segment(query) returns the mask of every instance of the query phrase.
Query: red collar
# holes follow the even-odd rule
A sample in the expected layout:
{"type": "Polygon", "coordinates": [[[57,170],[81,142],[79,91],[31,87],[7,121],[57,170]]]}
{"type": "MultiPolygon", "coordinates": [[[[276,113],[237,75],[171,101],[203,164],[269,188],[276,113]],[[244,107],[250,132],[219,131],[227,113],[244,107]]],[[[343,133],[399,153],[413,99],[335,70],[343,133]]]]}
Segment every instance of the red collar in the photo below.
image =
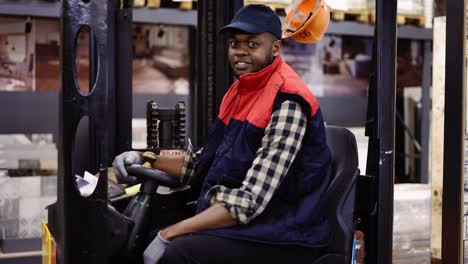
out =
{"type": "Polygon", "coordinates": [[[238,88],[241,90],[257,90],[263,88],[267,83],[272,75],[276,70],[281,63],[282,65],[282,60],[280,56],[277,56],[273,62],[268,66],[257,72],[245,74],[240,76],[239,80],[239,84],[238,88]]]}

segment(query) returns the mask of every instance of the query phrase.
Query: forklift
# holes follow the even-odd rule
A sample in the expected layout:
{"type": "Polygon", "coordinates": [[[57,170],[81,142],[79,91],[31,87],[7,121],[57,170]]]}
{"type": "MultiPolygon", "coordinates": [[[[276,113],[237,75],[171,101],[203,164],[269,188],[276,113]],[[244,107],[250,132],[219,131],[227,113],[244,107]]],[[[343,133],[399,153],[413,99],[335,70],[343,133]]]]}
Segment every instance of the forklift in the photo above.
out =
{"type": "MultiPolygon", "coordinates": [[[[151,230],[192,213],[190,190],[177,185],[168,175],[145,167],[129,168],[130,173],[139,177],[143,182],[139,193],[118,199],[109,198],[108,168],[116,155],[131,148],[132,91],[131,87],[132,37],[132,0],[63,0],[61,12],[61,87],[59,103],[58,176],[57,204],[49,206],[49,223],[44,226],[43,263],[142,263],[138,255],[150,238],[143,236],[151,230]],[[90,92],[84,95],[77,86],[74,73],[76,37],[82,26],[87,26],[94,37],[90,37],[90,92]],[[100,176],[92,196],[82,197],[77,188],[74,175],[82,173],[84,169],[100,176]],[[159,184],[175,188],[168,196],[155,193],[159,184]],[[138,208],[141,201],[149,201],[150,209],[138,208]],[[80,124],[85,116],[87,123],[80,124]]],[[[338,194],[344,187],[349,195],[336,203],[330,215],[341,217],[345,224],[340,226],[340,231],[333,234],[341,243],[331,242],[329,254],[318,263],[351,263],[353,248],[353,230],[361,230],[365,235],[365,263],[392,264],[392,250],[395,116],[396,24],[397,0],[377,0],[373,55],[373,73],[370,77],[366,134],[369,138],[367,170],[362,176],[357,173],[357,156],[351,158],[354,169],[346,174],[349,178],[345,184],[329,190],[338,194]]],[[[445,152],[444,171],[442,253],[444,263],[462,263],[463,155],[466,84],[465,73],[466,4],[464,0],[447,0],[447,44],[446,87],[445,152]]],[[[228,23],[235,13],[242,5],[242,1],[203,0],[198,2],[198,15],[196,63],[191,66],[190,78],[195,83],[189,111],[195,148],[202,146],[209,126],[215,118],[224,92],[234,79],[227,60],[226,38],[216,34],[218,28],[228,23]]],[[[149,114],[148,123],[149,132],[148,149],[157,152],[167,147],[183,149],[185,135],[181,115],[182,106],[178,105],[173,109],[166,109],[167,119],[149,114]]],[[[357,154],[353,135],[338,133],[337,141],[328,143],[340,146],[346,137],[351,139],[350,149],[357,154]]],[[[148,113],[155,109],[154,104],[148,103],[148,113]]],[[[326,134],[332,137],[336,130],[332,128],[326,134]]],[[[344,156],[337,151],[334,156],[344,156]]]]}

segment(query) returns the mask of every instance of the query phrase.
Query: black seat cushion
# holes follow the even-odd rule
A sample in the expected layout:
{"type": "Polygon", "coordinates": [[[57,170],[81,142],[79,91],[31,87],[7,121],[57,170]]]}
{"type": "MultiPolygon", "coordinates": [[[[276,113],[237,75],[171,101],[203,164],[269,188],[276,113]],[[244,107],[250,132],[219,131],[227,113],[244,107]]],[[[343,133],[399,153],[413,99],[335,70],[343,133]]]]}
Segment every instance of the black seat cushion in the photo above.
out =
{"type": "Polygon", "coordinates": [[[327,212],[327,216],[331,227],[331,239],[327,251],[332,254],[342,254],[348,262],[351,254],[352,240],[354,227],[353,226],[354,199],[355,197],[355,183],[359,174],[358,165],[358,154],[355,136],[348,129],[339,127],[327,126],[326,128],[327,142],[331,152],[332,160],[331,180],[325,195],[325,203],[327,212]]]}

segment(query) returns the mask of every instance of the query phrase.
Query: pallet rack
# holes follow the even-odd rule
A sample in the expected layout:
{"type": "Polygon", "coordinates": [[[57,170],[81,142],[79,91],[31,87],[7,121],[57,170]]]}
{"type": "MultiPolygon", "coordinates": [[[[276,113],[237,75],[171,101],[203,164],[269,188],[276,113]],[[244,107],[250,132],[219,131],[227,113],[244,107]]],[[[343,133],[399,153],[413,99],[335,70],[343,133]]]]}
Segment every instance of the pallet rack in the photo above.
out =
{"type": "MultiPolygon", "coordinates": [[[[0,133],[54,133],[57,129],[57,120],[58,116],[56,109],[58,95],[54,92],[0,92],[0,105],[11,105],[13,111],[18,113],[14,116],[7,113],[0,113],[0,118],[13,125],[1,127],[0,133]],[[27,111],[23,108],[26,104],[34,109],[42,109],[42,111],[27,111]],[[12,104],[12,102],[23,102],[20,104],[12,104]],[[42,107],[46,105],[51,107],[42,107]]],[[[331,124],[339,124],[345,126],[363,125],[366,115],[367,97],[341,97],[324,97],[319,99],[327,120],[331,124]],[[344,104],[348,106],[340,110],[334,106],[344,104]]],[[[133,8],[133,22],[138,23],[179,25],[197,28],[197,10],[186,10],[167,8],[133,8]]],[[[60,2],[50,2],[34,0],[20,0],[14,1],[0,0],[0,16],[15,16],[51,18],[58,19],[60,14],[60,2]]],[[[326,34],[331,35],[366,37],[372,38],[374,34],[374,24],[351,21],[331,21],[326,34]]],[[[397,31],[398,38],[416,40],[423,42],[424,61],[430,61],[432,54],[432,29],[400,24],[397,31]]],[[[430,78],[430,63],[424,63],[422,86],[423,86],[423,127],[428,127],[429,121],[429,107],[430,97],[429,92],[430,78]]],[[[143,103],[154,98],[154,94],[135,94],[135,105],[139,102],[143,103]]],[[[171,106],[181,98],[175,95],[164,95],[163,101],[167,101],[171,106]]],[[[142,111],[134,109],[134,117],[145,117],[142,111]]],[[[429,135],[422,135],[422,142],[428,142],[429,135]]],[[[423,153],[423,157],[427,157],[427,153],[423,153]]],[[[428,175],[423,171],[422,175],[428,175]]],[[[423,168],[428,167],[423,164],[423,168]]]]}

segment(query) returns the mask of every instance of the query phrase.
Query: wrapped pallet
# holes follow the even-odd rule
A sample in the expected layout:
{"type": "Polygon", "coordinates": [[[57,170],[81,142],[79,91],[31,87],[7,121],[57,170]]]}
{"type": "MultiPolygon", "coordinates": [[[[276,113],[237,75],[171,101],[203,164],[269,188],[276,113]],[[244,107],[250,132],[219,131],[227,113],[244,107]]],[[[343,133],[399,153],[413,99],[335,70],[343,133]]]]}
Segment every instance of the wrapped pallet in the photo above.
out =
{"type": "MultiPolygon", "coordinates": [[[[398,14],[401,15],[409,15],[424,16],[424,0],[398,0],[397,9],[398,14]]],[[[375,7],[376,1],[374,0],[367,0],[367,6],[370,11],[375,11],[375,7]]]]}
{"type": "Polygon", "coordinates": [[[148,0],[147,3],[147,7],[152,8],[157,8],[161,7],[161,0],[148,0]]]}
{"type": "Polygon", "coordinates": [[[430,220],[431,192],[429,184],[396,184],[394,191],[394,212],[393,235],[393,264],[411,264],[415,263],[422,264],[430,264],[430,220]]]}
{"type": "Polygon", "coordinates": [[[424,7],[425,26],[427,28],[432,28],[433,21],[433,17],[434,1],[432,0],[424,0],[424,4],[423,9],[424,7]]]}
{"type": "Polygon", "coordinates": [[[144,7],[145,5],[145,0],[136,0],[133,2],[133,6],[136,7],[144,7]]]}
{"type": "Polygon", "coordinates": [[[173,0],[171,1],[179,4],[179,9],[185,10],[189,10],[193,9],[193,2],[195,1],[191,0],[173,0]]]}
{"type": "MultiPolygon", "coordinates": [[[[424,27],[426,26],[426,20],[425,13],[424,4],[425,0],[399,0],[397,8],[397,23],[400,25],[409,24],[424,27]]],[[[370,21],[374,22],[376,21],[375,12],[375,0],[368,0],[367,3],[371,16],[370,21]]]]}
{"type": "Polygon", "coordinates": [[[262,4],[266,5],[270,7],[274,10],[281,9],[286,9],[295,1],[291,0],[244,0],[244,5],[255,4],[262,4]]]}
{"type": "Polygon", "coordinates": [[[423,0],[399,0],[398,3],[398,14],[419,15],[424,16],[424,4],[423,0]]]}
{"type": "Polygon", "coordinates": [[[246,5],[251,4],[261,4],[270,5],[268,4],[277,5],[285,5],[287,6],[293,2],[293,0],[244,0],[244,4],[246,5]]]}
{"type": "Polygon", "coordinates": [[[331,12],[331,19],[340,21],[344,20],[348,20],[367,23],[369,20],[369,13],[367,5],[367,0],[326,0],[325,3],[329,8],[331,12]]]}
{"type": "Polygon", "coordinates": [[[330,8],[331,10],[346,11],[368,11],[367,0],[327,0],[326,3],[330,8]]]}

